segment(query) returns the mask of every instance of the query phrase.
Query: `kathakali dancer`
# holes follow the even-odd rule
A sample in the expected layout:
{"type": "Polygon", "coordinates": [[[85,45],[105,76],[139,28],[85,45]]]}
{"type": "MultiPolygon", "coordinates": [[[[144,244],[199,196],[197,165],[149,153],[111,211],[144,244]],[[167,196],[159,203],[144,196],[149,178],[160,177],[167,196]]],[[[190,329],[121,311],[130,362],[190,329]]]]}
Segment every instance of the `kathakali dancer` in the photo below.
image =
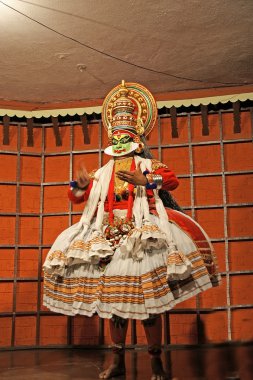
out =
{"type": "Polygon", "coordinates": [[[102,115],[104,126],[107,130],[110,144],[104,152],[112,157],[108,163],[90,176],[84,167],[78,169],[76,181],[71,182],[68,194],[71,201],[75,203],[87,201],[80,221],[64,231],[57,238],[49,252],[44,264],[44,305],[53,311],[71,316],[79,314],[89,316],[96,314],[100,317],[109,319],[112,342],[113,360],[112,365],[98,376],[103,379],[108,379],[125,373],[124,351],[128,319],[138,319],[142,321],[146,334],[152,369],[152,380],[162,380],[167,378],[161,360],[161,314],[169,310],[179,303],[201,292],[219,284],[220,278],[217,269],[215,257],[210,240],[203,229],[177,206],[168,192],[178,187],[178,180],[167,165],[152,158],[145,144],[145,137],[151,130],[156,122],[157,114],[156,104],[152,95],[146,88],[139,84],[123,82],[115,87],[107,96],[103,104],[102,115]]]}

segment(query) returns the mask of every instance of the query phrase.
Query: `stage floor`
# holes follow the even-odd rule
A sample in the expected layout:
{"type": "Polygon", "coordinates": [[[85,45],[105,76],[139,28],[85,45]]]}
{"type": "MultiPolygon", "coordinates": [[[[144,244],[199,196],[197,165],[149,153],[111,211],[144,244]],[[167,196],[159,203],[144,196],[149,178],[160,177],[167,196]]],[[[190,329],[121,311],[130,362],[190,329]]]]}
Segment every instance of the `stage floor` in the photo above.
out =
{"type": "MultiPolygon", "coordinates": [[[[98,375],[106,365],[110,363],[110,350],[78,349],[39,349],[35,350],[4,351],[0,352],[0,380],[91,380],[98,379],[98,375]]],[[[227,346],[198,348],[179,349],[163,352],[163,359],[165,366],[170,374],[170,379],[179,380],[230,380],[234,379],[249,380],[253,380],[253,343],[242,346],[231,345],[227,346]]],[[[129,349],[126,353],[127,372],[126,376],[117,377],[118,380],[150,380],[151,374],[148,353],[143,349],[137,349],[133,350],[129,349]]]]}

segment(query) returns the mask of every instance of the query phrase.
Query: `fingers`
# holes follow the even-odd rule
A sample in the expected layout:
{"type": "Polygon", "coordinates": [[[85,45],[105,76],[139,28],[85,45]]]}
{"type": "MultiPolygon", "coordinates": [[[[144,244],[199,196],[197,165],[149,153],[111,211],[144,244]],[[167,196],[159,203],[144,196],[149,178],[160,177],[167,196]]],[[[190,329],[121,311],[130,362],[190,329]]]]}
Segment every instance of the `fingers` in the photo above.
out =
{"type": "Polygon", "coordinates": [[[77,173],[76,171],[77,177],[84,178],[89,178],[89,175],[85,167],[83,166],[79,166],[77,169],[77,173]]]}
{"type": "Polygon", "coordinates": [[[90,180],[89,177],[77,177],[77,183],[83,187],[89,184],[90,180]]]}
{"type": "Polygon", "coordinates": [[[133,177],[125,174],[121,174],[123,175],[117,175],[117,177],[121,180],[130,179],[133,177]]]}
{"type": "Polygon", "coordinates": [[[81,167],[77,169],[77,175],[79,175],[81,177],[88,177],[88,173],[85,167],[81,167]]]}
{"type": "Polygon", "coordinates": [[[131,184],[135,184],[134,185],[136,184],[135,177],[130,175],[124,174],[120,175],[122,174],[118,175],[117,175],[119,179],[125,182],[127,182],[131,184]]]}
{"type": "Polygon", "coordinates": [[[132,181],[134,174],[131,172],[124,171],[120,171],[116,173],[117,176],[120,180],[130,182],[131,179],[132,181]]]}
{"type": "Polygon", "coordinates": [[[87,180],[89,177],[87,170],[85,166],[85,161],[86,160],[82,159],[77,163],[77,169],[76,174],[78,178],[83,178],[87,180]]]}
{"type": "Polygon", "coordinates": [[[77,163],[77,169],[79,170],[80,169],[84,169],[86,171],[85,159],[80,159],[77,163]]]}
{"type": "Polygon", "coordinates": [[[115,174],[120,175],[126,175],[133,176],[134,174],[134,172],[130,171],[120,170],[122,171],[119,171],[115,174]]]}
{"type": "Polygon", "coordinates": [[[139,161],[137,165],[136,170],[137,170],[142,172],[141,167],[141,161],[139,161]]]}
{"type": "Polygon", "coordinates": [[[129,182],[133,179],[132,178],[131,176],[122,175],[118,175],[118,178],[122,181],[129,182]]]}
{"type": "Polygon", "coordinates": [[[82,167],[77,170],[77,174],[76,175],[78,185],[80,188],[84,188],[89,185],[90,179],[89,175],[85,167],[82,167]]]}

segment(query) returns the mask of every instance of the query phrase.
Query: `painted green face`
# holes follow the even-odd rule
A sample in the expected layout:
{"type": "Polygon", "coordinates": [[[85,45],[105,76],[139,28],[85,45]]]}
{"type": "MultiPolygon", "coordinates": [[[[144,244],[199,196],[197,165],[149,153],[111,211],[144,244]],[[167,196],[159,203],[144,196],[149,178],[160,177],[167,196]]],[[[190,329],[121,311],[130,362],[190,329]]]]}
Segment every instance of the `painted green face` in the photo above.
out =
{"type": "Polygon", "coordinates": [[[112,148],[113,152],[118,154],[123,153],[128,153],[130,150],[131,146],[131,142],[133,141],[132,137],[127,134],[121,133],[123,134],[118,134],[113,136],[112,143],[112,148]]]}

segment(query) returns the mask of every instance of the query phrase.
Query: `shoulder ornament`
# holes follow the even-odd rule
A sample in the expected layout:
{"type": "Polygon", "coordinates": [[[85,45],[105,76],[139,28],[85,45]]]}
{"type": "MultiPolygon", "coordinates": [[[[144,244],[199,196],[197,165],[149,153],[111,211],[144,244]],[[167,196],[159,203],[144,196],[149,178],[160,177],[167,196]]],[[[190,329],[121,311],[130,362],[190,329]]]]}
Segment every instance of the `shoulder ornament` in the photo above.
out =
{"type": "Polygon", "coordinates": [[[161,168],[167,168],[168,170],[168,166],[164,164],[158,160],[154,159],[151,159],[152,168],[152,172],[161,168]]]}

